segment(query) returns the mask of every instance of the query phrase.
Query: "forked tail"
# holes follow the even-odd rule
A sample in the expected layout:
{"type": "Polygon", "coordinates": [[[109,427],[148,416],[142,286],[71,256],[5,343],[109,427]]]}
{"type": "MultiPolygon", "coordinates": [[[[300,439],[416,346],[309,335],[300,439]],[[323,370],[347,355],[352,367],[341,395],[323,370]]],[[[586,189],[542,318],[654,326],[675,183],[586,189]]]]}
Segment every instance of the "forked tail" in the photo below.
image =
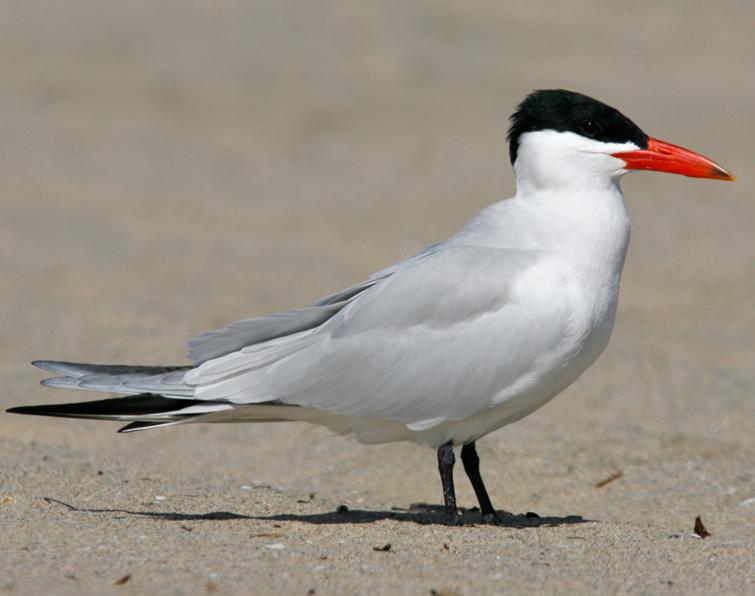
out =
{"type": "Polygon", "coordinates": [[[183,376],[190,367],[182,366],[151,366],[105,365],[49,361],[33,361],[35,366],[61,375],[42,381],[45,386],[126,393],[127,396],[85,402],[14,407],[6,411],[14,413],[46,416],[123,421],[130,422],[118,432],[128,432],[183,423],[203,415],[232,409],[233,405],[214,401],[199,401],[192,399],[193,390],[182,383],[183,376]]]}

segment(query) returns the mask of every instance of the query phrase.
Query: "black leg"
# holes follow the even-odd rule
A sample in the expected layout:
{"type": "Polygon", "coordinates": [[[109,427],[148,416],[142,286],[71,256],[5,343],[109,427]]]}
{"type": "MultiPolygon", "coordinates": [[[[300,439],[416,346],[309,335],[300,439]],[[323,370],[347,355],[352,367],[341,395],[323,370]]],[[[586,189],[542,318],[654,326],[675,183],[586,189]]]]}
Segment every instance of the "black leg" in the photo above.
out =
{"type": "Polygon", "coordinates": [[[470,480],[476,494],[480,507],[481,512],[483,516],[495,516],[496,514],[480,474],[479,467],[479,457],[476,451],[475,443],[471,442],[463,446],[461,452],[461,457],[465,471],[470,480]]]}
{"type": "Polygon", "coordinates": [[[455,525],[460,523],[457,513],[457,509],[453,478],[453,469],[455,462],[455,457],[453,449],[453,445],[450,441],[439,447],[437,452],[438,458],[438,466],[442,483],[446,513],[449,523],[455,525]]]}

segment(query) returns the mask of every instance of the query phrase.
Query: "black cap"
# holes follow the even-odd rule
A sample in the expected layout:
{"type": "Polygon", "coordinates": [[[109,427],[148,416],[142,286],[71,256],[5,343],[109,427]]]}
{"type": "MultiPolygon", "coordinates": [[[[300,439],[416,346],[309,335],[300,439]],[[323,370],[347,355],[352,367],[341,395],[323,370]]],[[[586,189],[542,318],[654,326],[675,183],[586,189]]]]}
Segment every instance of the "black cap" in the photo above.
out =
{"type": "Polygon", "coordinates": [[[542,130],[552,130],[562,132],[572,132],[588,138],[604,142],[617,143],[631,142],[643,149],[647,148],[648,136],[632,121],[614,108],[582,94],[557,88],[556,90],[537,90],[526,97],[511,117],[508,135],[510,159],[512,164],[516,161],[521,134],[542,130]]]}

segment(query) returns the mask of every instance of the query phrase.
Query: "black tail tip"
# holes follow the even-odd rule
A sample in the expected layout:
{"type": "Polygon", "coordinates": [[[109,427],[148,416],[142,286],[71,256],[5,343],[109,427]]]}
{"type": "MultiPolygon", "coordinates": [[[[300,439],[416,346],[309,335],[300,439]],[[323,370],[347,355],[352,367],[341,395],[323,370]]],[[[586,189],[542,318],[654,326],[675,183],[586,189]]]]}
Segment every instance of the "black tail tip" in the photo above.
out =
{"type": "Polygon", "coordinates": [[[24,406],[12,407],[5,410],[8,413],[18,414],[37,415],[51,415],[49,406],[44,405],[42,406],[24,406]]]}

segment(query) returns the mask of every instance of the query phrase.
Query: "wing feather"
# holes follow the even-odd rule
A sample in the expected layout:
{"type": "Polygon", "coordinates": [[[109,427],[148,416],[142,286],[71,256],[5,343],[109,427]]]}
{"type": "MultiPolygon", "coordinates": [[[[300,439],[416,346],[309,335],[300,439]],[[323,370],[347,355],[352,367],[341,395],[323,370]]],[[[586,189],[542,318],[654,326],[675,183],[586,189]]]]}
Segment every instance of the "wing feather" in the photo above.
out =
{"type": "Polygon", "coordinates": [[[279,338],[295,334],[318,327],[367,290],[378,284],[409,263],[419,260],[438,251],[444,243],[437,243],[427,247],[414,256],[375,273],[365,281],[323,298],[308,307],[262,317],[240,320],[220,329],[202,333],[189,341],[188,357],[197,365],[230,354],[247,346],[264,343],[279,338]]]}
{"type": "Polygon", "coordinates": [[[490,408],[492,396],[526,376],[537,359],[553,345],[553,333],[563,332],[555,325],[542,333],[542,342],[531,328],[544,322],[527,316],[526,297],[516,295],[516,283],[539,259],[539,252],[464,246],[447,246],[393,270],[391,275],[362,291],[319,327],[289,339],[284,349],[276,345],[274,357],[268,359],[265,349],[249,348],[204,364],[188,374],[184,381],[194,386],[197,399],[225,400],[240,404],[272,400],[352,416],[377,416],[403,422],[415,428],[427,428],[446,420],[461,419],[490,408]],[[500,360],[487,357],[490,351],[500,351],[500,360]]]}

